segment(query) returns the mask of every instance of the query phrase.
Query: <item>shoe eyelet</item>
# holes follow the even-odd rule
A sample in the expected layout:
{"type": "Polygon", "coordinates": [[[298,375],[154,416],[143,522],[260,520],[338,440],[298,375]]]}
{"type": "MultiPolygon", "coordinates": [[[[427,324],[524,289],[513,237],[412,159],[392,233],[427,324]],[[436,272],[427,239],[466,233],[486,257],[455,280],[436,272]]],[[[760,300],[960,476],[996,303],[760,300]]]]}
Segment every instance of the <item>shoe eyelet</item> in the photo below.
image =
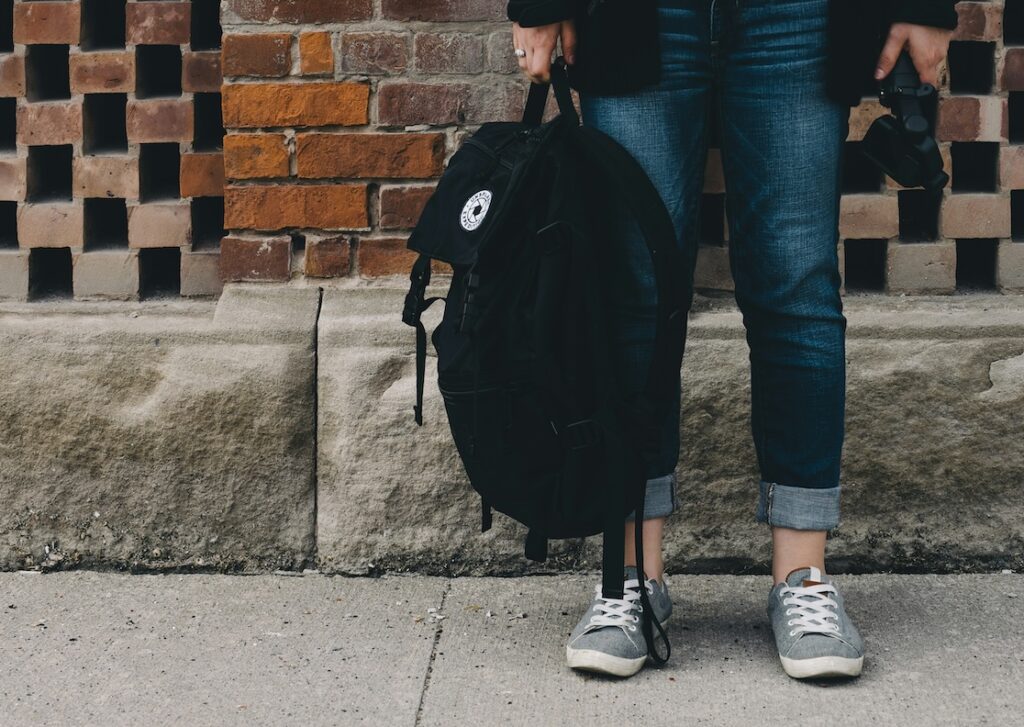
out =
{"type": "Polygon", "coordinates": [[[796,636],[796,632],[795,630],[791,630],[789,633],[790,638],[791,637],[796,636]]]}
{"type": "Polygon", "coordinates": [[[635,616],[633,618],[633,623],[639,623],[640,620],[639,617],[635,616]]]}
{"type": "Polygon", "coordinates": [[[636,632],[637,630],[636,626],[631,626],[627,627],[631,632],[636,632]]]}

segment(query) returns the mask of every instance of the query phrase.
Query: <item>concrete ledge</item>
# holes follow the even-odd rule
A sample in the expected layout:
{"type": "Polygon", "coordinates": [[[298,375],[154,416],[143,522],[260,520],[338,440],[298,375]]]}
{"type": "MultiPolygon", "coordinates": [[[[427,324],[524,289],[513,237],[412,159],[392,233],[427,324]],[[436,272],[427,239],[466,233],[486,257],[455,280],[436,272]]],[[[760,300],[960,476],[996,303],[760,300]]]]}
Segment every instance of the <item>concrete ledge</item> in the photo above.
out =
{"type": "MultiPolygon", "coordinates": [[[[844,518],[830,549],[834,569],[928,571],[1021,567],[1024,555],[1024,299],[1006,297],[955,297],[938,299],[849,298],[846,305],[850,322],[848,435],[845,453],[844,518]]],[[[428,377],[424,427],[418,429],[411,418],[414,392],[413,334],[400,323],[401,291],[382,289],[326,290],[320,324],[318,555],[321,569],[351,573],[406,569],[432,573],[514,574],[530,570],[522,556],[522,528],[499,516],[494,531],[478,534],[478,506],[452,445],[436,384],[428,377]]],[[[762,570],[769,556],[767,530],[754,522],[757,474],[749,430],[748,358],[740,317],[728,304],[705,301],[693,317],[691,343],[684,366],[683,456],[678,471],[683,509],[671,523],[667,546],[672,572],[762,570]]],[[[546,570],[599,567],[599,541],[562,543],[546,570]]]]}
{"type": "MultiPolygon", "coordinates": [[[[262,285],[229,285],[219,302],[7,304],[0,311],[0,567],[200,568],[251,572],[316,566],[325,572],[348,573],[413,570],[428,573],[510,574],[598,567],[598,540],[559,542],[549,565],[530,568],[522,556],[522,528],[500,515],[492,533],[478,534],[478,502],[463,475],[433,379],[427,386],[426,425],[418,429],[411,418],[414,392],[413,334],[398,320],[404,292],[391,282],[320,289],[262,285]]],[[[844,514],[831,549],[834,570],[948,571],[1024,567],[1024,298],[952,297],[939,299],[850,298],[849,395],[844,514]]],[[[748,427],[748,359],[740,317],[728,302],[703,300],[694,315],[684,378],[683,455],[678,471],[683,509],[671,524],[667,546],[673,572],[760,571],[768,559],[768,532],[753,521],[757,475],[748,427]]]]}
{"type": "Polygon", "coordinates": [[[0,527],[0,568],[87,566],[149,568],[193,567],[261,571],[302,566],[313,556],[314,480],[313,466],[315,326],[320,290],[231,286],[218,303],[12,304],[0,308],[0,527]]]}

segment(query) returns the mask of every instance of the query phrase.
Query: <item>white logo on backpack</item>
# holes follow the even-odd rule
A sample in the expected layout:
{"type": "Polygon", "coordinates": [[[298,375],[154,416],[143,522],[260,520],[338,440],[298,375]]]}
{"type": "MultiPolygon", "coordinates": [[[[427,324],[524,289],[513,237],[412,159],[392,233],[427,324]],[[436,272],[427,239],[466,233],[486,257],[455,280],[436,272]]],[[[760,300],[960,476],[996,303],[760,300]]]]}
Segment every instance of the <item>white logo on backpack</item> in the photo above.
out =
{"type": "Polygon", "coordinates": [[[467,202],[463,208],[460,219],[461,226],[467,231],[471,232],[476,230],[482,225],[487,214],[493,197],[492,192],[487,190],[482,190],[473,195],[467,202]]]}

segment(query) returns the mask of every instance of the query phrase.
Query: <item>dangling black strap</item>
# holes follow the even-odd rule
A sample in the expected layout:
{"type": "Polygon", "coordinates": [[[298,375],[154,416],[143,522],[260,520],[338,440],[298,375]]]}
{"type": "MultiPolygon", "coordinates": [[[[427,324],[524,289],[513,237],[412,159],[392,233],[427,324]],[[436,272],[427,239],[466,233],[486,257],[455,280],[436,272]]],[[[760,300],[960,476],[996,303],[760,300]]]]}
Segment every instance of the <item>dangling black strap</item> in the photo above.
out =
{"type": "Polygon", "coordinates": [[[423,402],[425,383],[427,347],[427,337],[426,330],[421,320],[422,313],[435,302],[443,299],[438,297],[425,299],[425,292],[430,282],[431,270],[431,258],[425,255],[420,255],[413,267],[410,277],[411,282],[410,289],[406,297],[403,313],[403,322],[416,328],[416,402],[414,408],[415,420],[418,426],[423,424],[423,402]]]}
{"type": "Polygon", "coordinates": [[[646,480],[639,490],[634,519],[635,547],[641,606],[646,617],[641,619],[642,633],[647,644],[650,657],[659,666],[665,664],[671,656],[671,645],[663,627],[654,615],[653,610],[646,587],[647,578],[643,568],[644,559],[643,548],[643,534],[644,508],[646,497],[646,480]],[[658,653],[654,636],[655,627],[665,644],[665,652],[663,656],[658,653]]]}

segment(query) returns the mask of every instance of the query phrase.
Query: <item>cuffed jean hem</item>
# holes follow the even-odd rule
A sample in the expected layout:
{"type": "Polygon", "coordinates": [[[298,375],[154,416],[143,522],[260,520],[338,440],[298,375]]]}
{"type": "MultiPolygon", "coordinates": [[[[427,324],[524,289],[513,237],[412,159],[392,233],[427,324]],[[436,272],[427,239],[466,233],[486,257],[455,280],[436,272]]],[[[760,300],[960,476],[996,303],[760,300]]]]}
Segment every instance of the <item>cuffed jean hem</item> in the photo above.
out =
{"type": "MultiPolygon", "coordinates": [[[[665,476],[649,479],[646,485],[646,494],[644,506],[644,520],[667,517],[677,510],[676,485],[675,473],[665,476]]],[[[635,510],[626,518],[627,522],[635,520],[635,510]]]]}
{"type": "Polygon", "coordinates": [[[838,526],[840,514],[840,486],[829,488],[809,488],[780,485],[761,481],[757,517],[758,521],[773,526],[799,530],[820,531],[829,531],[838,526]]]}

